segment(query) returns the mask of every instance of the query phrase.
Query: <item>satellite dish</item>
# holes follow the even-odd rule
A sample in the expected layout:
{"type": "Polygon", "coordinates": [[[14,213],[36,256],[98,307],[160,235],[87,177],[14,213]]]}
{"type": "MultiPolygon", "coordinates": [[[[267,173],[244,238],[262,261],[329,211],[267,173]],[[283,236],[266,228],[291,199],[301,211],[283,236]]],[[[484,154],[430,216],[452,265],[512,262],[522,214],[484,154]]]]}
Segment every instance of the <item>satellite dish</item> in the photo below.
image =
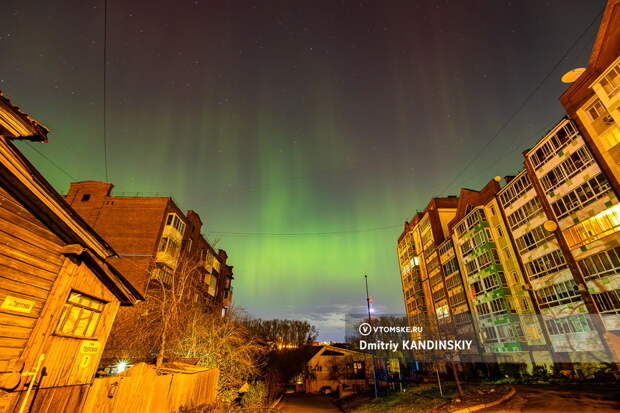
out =
{"type": "Polygon", "coordinates": [[[561,81],[564,83],[572,83],[576,81],[585,71],[585,68],[576,68],[567,72],[561,77],[561,81]]]}
{"type": "Polygon", "coordinates": [[[545,230],[549,232],[553,232],[557,230],[558,226],[556,222],[552,220],[546,220],[543,225],[545,230]]]}

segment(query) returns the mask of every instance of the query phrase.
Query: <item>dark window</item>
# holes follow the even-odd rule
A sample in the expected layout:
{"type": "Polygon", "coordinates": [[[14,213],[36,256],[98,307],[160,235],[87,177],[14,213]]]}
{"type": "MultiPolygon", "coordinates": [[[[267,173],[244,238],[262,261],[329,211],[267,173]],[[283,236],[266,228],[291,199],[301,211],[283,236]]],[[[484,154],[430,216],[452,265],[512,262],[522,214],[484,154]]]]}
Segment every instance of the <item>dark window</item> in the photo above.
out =
{"type": "Polygon", "coordinates": [[[91,196],[91,194],[83,194],[82,199],[81,197],[81,202],[85,202],[89,200],[91,196]]]}

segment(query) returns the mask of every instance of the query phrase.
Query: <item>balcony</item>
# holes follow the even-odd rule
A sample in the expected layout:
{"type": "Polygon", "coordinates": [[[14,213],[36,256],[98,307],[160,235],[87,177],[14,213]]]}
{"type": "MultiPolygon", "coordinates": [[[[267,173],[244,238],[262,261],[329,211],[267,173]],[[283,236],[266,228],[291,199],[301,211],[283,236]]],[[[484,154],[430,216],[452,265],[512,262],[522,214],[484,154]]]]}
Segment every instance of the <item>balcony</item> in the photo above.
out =
{"type": "Polygon", "coordinates": [[[161,267],[154,270],[153,274],[151,279],[168,287],[172,285],[173,281],[174,274],[170,268],[161,267]]]}
{"type": "Polygon", "coordinates": [[[212,265],[212,271],[217,274],[221,273],[220,272],[221,263],[214,257],[213,256],[212,265]]]}
{"type": "Polygon", "coordinates": [[[213,267],[212,264],[210,257],[208,257],[200,261],[200,267],[206,270],[206,272],[211,273],[213,267]]]}
{"type": "Polygon", "coordinates": [[[570,249],[574,249],[582,247],[597,240],[601,239],[616,232],[620,229],[620,204],[617,204],[567,229],[563,234],[567,242],[570,249]]]}
{"type": "Polygon", "coordinates": [[[229,288],[224,289],[223,294],[223,304],[226,306],[230,306],[232,302],[233,291],[233,287],[229,287],[229,288]]]}
{"type": "Polygon", "coordinates": [[[616,165],[620,165],[620,143],[617,143],[609,149],[608,153],[616,164],[616,165]]]}

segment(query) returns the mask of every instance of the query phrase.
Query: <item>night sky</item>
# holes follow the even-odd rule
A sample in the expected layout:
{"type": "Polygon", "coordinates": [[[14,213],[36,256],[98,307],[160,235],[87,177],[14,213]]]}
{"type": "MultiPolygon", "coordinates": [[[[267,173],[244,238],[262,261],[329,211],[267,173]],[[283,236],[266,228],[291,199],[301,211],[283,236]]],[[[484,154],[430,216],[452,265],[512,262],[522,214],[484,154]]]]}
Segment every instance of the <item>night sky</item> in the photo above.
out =
{"type": "MultiPolygon", "coordinates": [[[[235,304],[260,317],[306,318],[319,327],[322,339],[343,339],[343,313],[365,309],[363,275],[367,273],[378,313],[404,311],[395,248],[403,223],[434,196],[453,194],[461,187],[479,188],[494,176],[514,173],[520,166],[520,152],[534,142],[563,115],[557,99],[566,86],[558,79],[568,69],[586,65],[598,24],[594,24],[519,115],[467,170],[461,171],[512,114],[602,10],[604,0],[453,1],[131,1],[109,0],[108,25],[107,125],[109,178],[116,191],[170,194],[183,210],[194,209],[202,215],[207,237],[226,250],[235,269],[235,304]]],[[[72,180],[105,180],[103,133],[103,63],[104,1],[3,1],[0,34],[0,91],[51,129],[49,145],[33,145],[66,171],[62,172],[25,143],[20,147],[62,194],[72,180]]]]}

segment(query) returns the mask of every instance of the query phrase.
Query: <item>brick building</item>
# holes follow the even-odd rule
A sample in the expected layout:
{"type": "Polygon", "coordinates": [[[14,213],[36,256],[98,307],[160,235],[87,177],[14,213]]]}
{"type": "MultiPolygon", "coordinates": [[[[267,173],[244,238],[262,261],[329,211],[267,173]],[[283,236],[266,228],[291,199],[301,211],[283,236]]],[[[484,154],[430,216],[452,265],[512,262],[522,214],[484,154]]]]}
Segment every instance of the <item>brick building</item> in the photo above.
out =
{"type": "Polygon", "coordinates": [[[597,160],[608,177],[616,192],[620,194],[620,92],[620,34],[620,0],[610,0],[603,14],[600,25],[587,66],[584,71],[578,77],[571,85],[561,96],[560,100],[570,118],[575,122],[584,139],[592,150],[592,154],[597,160]]]}
{"type": "Polygon", "coordinates": [[[401,273],[401,280],[407,315],[410,325],[424,328],[422,336],[447,338],[457,336],[476,340],[472,324],[470,308],[465,296],[465,289],[451,240],[449,236],[448,224],[454,218],[458,204],[458,197],[448,197],[444,198],[433,198],[423,212],[418,212],[411,220],[405,223],[405,228],[398,241],[397,251],[401,273]]]}
{"type": "Polygon", "coordinates": [[[202,297],[205,305],[223,313],[230,307],[232,300],[233,267],[227,264],[227,253],[223,250],[215,250],[201,233],[202,222],[198,214],[190,210],[185,214],[180,210],[171,197],[146,196],[116,196],[112,194],[113,184],[95,181],[72,182],[65,199],[77,212],[111,244],[122,258],[119,268],[142,293],[156,280],[169,285],[183,256],[196,263],[203,274],[203,282],[197,284],[197,297],[202,297]]]}

